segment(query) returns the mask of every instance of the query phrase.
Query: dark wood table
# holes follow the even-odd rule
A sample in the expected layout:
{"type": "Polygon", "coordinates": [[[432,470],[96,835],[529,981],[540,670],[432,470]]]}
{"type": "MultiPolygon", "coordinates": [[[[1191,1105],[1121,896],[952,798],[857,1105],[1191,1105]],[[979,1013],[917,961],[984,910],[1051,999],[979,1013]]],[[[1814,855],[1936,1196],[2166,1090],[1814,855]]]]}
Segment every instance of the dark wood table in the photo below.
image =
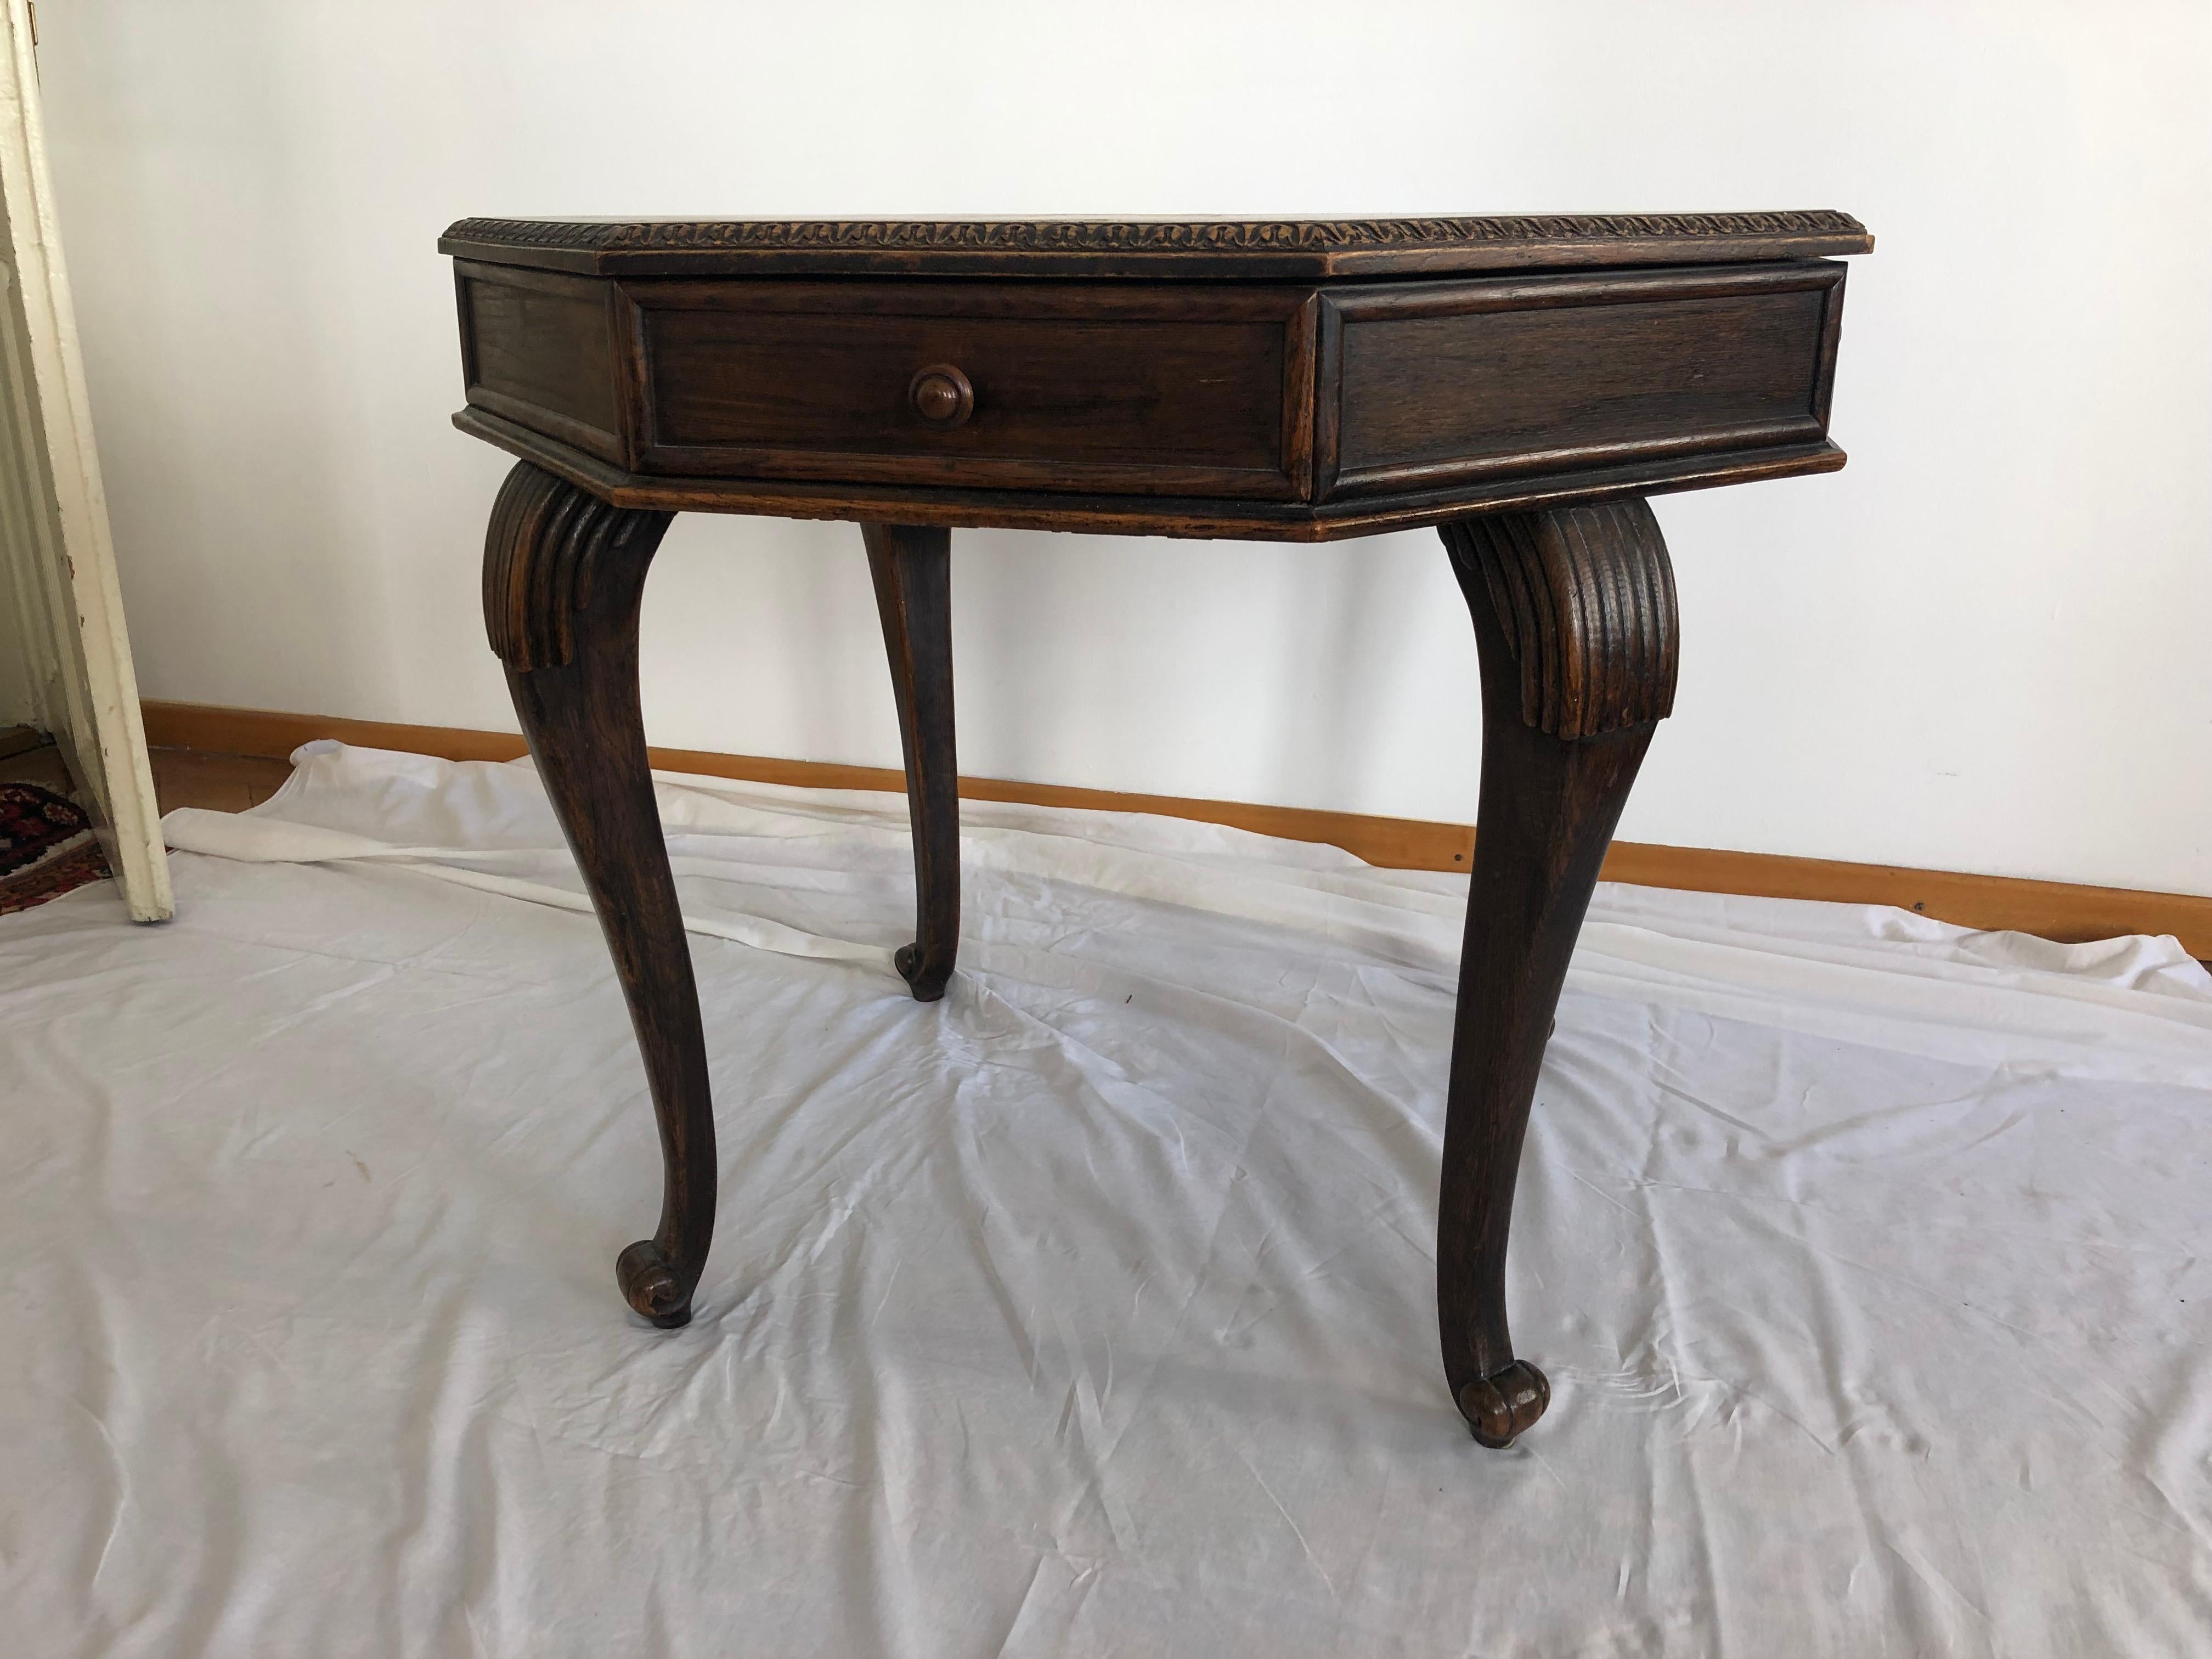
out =
{"type": "Polygon", "coordinates": [[[623,1297],[658,1326],[686,1323],[714,1223],[716,1140],[694,976],[649,778],[637,687],[637,616],[647,564],[679,510],[857,520],[873,574],[902,737],[918,887],[917,937],[896,958],[916,999],[939,998],[956,964],[960,890],[947,556],[956,526],[1311,542],[1435,525],[1470,610],[1480,656],[1484,726],[1479,823],[1449,1074],[1437,1244],[1443,1364],[1453,1399],[1484,1445],[1508,1445],[1548,1404],[1544,1375],[1511,1352],[1504,1285],[1510,1214],[1523,1133],[1564,975],[1607,845],[1677,674],[1675,590],[1648,495],[1837,469],[1845,459],[1826,434],[1848,254],[1871,249],[1863,226],[1837,211],[1329,222],[459,222],[439,245],[454,258],[467,403],[456,425],[520,457],[493,506],[483,575],[487,628],[539,768],[588,887],[629,1002],[657,1111],[666,1178],[659,1227],[617,1261],[623,1297]]]}

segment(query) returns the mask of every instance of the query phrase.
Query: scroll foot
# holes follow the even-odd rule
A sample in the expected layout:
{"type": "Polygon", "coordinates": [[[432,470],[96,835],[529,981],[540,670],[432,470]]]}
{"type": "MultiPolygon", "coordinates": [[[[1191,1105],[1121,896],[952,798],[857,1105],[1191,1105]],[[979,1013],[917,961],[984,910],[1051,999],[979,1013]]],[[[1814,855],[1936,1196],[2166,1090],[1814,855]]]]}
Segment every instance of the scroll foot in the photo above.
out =
{"type": "Polygon", "coordinates": [[[1457,1403],[1478,1443],[1490,1449],[1505,1449],[1544,1414],[1550,1400],[1549,1382],[1539,1368],[1518,1359],[1497,1374],[1471,1382],[1461,1392],[1457,1403]]]}
{"type": "Polygon", "coordinates": [[[617,1282],[626,1301],[634,1310],[660,1328],[675,1329],[689,1323],[691,1317],[690,1294],[659,1245],[651,1241],[639,1241],[622,1251],[617,1264],[617,1282]]]}
{"type": "Polygon", "coordinates": [[[894,956],[894,964],[900,974],[908,983],[915,1000],[931,1003],[941,999],[952,971],[952,963],[942,961],[933,964],[923,963],[916,944],[909,944],[897,948],[894,956]]]}

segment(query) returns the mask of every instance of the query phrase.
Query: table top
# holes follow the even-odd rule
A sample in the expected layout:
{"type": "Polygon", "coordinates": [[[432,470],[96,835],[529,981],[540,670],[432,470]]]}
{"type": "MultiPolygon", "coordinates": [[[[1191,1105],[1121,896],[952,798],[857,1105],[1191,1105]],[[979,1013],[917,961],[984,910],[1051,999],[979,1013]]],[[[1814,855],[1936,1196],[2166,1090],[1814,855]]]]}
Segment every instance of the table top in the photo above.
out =
{"type": "Polygon", "coordinates": [[[1870,252],[1874,240],[1855,218],[1838,210],[1368,218],[1336,220],[1017,219],[924,221],[463,218],[444,233],[441,252],[486,262],[597,275],[778,276],[887,274],[1078,277],[1279,278],[1439,276],[1462,273],[1804,259],[1870,252]]]}

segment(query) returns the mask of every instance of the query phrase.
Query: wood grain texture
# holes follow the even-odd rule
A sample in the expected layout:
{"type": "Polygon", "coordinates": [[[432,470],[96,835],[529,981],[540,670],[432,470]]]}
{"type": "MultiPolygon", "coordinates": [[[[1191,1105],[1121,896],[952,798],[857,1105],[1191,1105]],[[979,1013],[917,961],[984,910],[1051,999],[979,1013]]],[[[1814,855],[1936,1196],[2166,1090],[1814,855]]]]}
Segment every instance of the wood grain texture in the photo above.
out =
{"type": "Polygon", "coordinates": [[[1869,252],[1873,240],[1856,220],[1838,211],[1803,210],[1742,213],[1448,216],[1308,221],[1099,220],[845,221],[464,219],[449,227],[439,246],[447,253],[576,271],[702,275],[848,274],[1291,277],[1808,258],[1869,252]]]}
{"type": "Polygon", "coordinates": [[[1826,325],[1839,307],[1845,267],[1828,261],[1784,264],[1374,284],[1322,289],[1322,396],[1337,405],[1319,441],[1322,498],[1391,494],[1457,483],[1709,453],[1817,442],[1825,437],[1826,385],[1833,379],[1826,325]]]}
{"type": "Polygon", "coordinates": [[[525,463],[510,472],[492,511],[484,556],[486,627],[541,777],[585,881],[628,1005],[658,1119],[664,1168],[664,1206],[653,1238],[630,1245],[617,1261],[617,1282],[632,1309],[663,1328],[685,1324],[713,1235],[717,1173],[710,1086],[692,964],[666,853],[643,734],[637,680],[637,621],[646,573],[669,522],[667,515],[612,508],[525,463]]]}
{"type": "MultiPolygon", "coordinates": [[[[2018,931],[2060,942],[2086,942],[2135,934],[2175,936],[2192,956],[2212,958],[2212,896],[1742,851],[1613,842],[1601,867],[1601,879],[1666,889],[1898,908],[1972,929],[2018,931]]],[[[1470,825],[1214,799],[1160,796],[966,775],[957,786],[963,798],[1088,811],[1133,811],[1220,824],[1282,838],[1336,846],[1378,867],[1466,872],[1476,837],[1470,825]]],[[[150,700],[143,706],[149,743],[176,748],[280,757],[319,738],[473,763],[509,761],[528,752],[518,734],[150,700]]],[[[801,787],[904,792],[904,774],[892,769],[653,747],[651,763],[658,769],[801,787]]]]}
{"type": "Polygon", "coordinates": [[[465,395],[471,404],[507,416],[611,464],[626,465],[634,448],[625,436],[625,407],[618,383],[614,291],[610,284],[571,276],[456,261],[455,272],[465,395]]]}
{"type": "Polygon", "coordinates": [[[960,851],[949,580],[950,532],[941,529],[871,525],[863,531],[887,653],[902,738],[917,890],[916,939],[896,952],[895,963],[918,1001],[939,1000],[956,964],[960,918],[960,851]]]}
{"type": "Polygon", "coordinates": [[[1437,1236],[1437,1296],[1443,1363],[1452,1396],[1482,1444],[1504,1446],[1542,1414],[1550,1395],[1540,1370],[1514,1355],[1507,1318],[1504,1265],[1521,1148],[1561,986],[1604,854],[1656,722],[1671,703],[1676,651],[1671,573],[1650,509],[1639,502],[1455,523],[1442,533],[1473,619],[1482,666],[1483,745],[1479,824],[1461,966],[1446,1112],[1437,1236]]]}
{"type": "Polygon", "coordinates": [[[626,282],[619,292],[634,317],[642,439],[629,464],[642,474],[1241,496],[1293,499],[1308,492],[1306,431],[1291,410],[1312,377],[1310,313],[1303,290],[1186,284],[932,283],[850,280],[839,282],[626,282]],[[913,387],[933,368],[957,377],[968,392],[954,420],[927,420],[914,406],[913,387]]]}

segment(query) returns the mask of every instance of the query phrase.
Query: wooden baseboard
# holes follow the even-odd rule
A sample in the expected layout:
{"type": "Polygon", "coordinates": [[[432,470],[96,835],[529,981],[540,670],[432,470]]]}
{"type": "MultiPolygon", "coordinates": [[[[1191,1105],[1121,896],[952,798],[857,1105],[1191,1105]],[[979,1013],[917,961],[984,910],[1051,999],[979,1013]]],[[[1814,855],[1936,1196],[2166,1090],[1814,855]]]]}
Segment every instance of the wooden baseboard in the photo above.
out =
{"type": "MultiPolygon", "coordinates": [[[[1662,888],[1893,906],[1972,928],[2014,930],[2069,943],[2137,933],[2175,935],[2195,957],[2212,957],[2212,897],[1723,850],[1614,842],[1603,866],[1606,879],[1662,888]]],[[[1144,812],[1219,823],[1279,837],[1339,846],[1377,866],[1449,871],[1468,869],[1474,842],[1472,827],[1436,822],[963,777],[959,788],[967,798],[1080,809],[1144,812]]],[[[316,738],[469,761],[506,761],[527,752],[520,735],[149,700],[142,707],[149,745],[280,758],[316,738]]],[[[898,769],[655,748],[651,759],[661,769],[801,787],[902,791],[903,774],[898,769]]]]}

